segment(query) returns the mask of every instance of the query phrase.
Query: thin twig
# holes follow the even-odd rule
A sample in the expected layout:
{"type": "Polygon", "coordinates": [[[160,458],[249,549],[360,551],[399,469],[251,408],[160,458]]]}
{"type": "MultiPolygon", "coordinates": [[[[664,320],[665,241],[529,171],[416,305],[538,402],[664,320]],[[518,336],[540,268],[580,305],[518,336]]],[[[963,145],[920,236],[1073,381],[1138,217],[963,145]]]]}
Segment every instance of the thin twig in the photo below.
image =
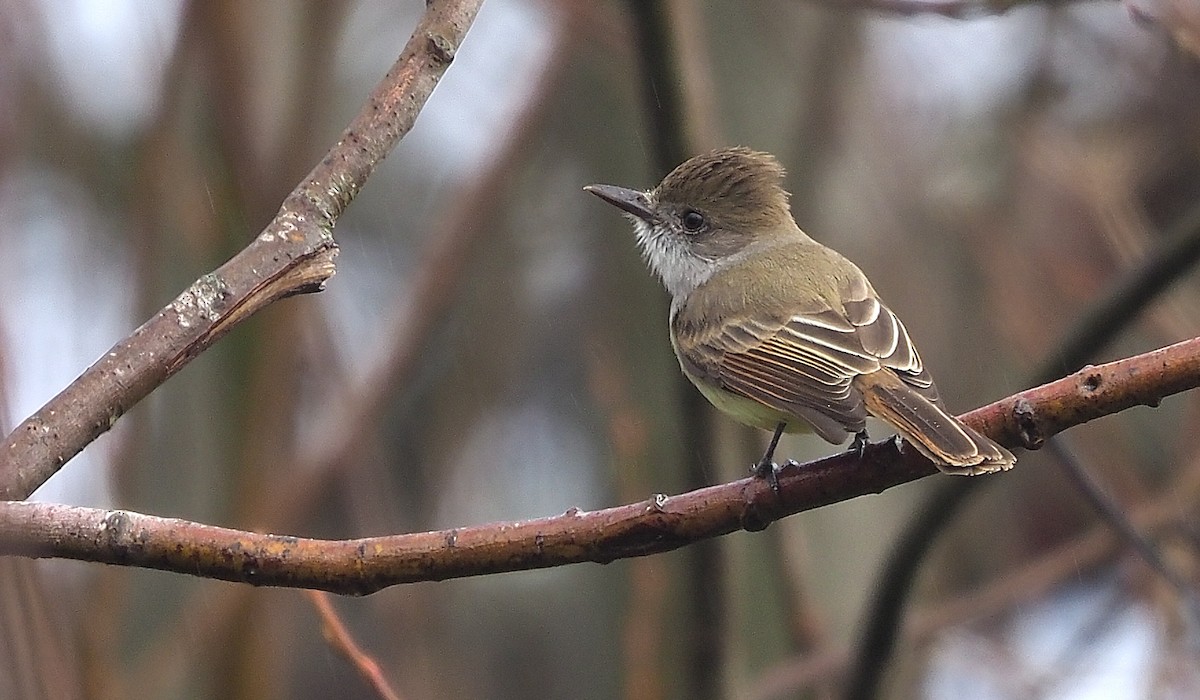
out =
{"type": "Polygon", "coordinates": [[[1117,502],[1107,494],[1096,480],[1091,477],[1074,452],[1063,441],[1062,435],[1048,442],[1047,448],[1063,467],[1064,472],[1104,522],[1154,571],[1159,575],[1179,594],[1191,623],[1190,629],[1200,629],[1200,599],[1192,583],[1170,566],[1153,541],[1140,532],[1117,502]]]}
{"type": "Polygon", "coordinates": [[[327,593],[309,590],[306,593],[321,619],[323,634],[332,647],[348,661],[368,683],[379,697],[385,700],[401,700],[401,696],[393,689],[381,670],[377,661],[359,646],[334,609],[327,593]]]}

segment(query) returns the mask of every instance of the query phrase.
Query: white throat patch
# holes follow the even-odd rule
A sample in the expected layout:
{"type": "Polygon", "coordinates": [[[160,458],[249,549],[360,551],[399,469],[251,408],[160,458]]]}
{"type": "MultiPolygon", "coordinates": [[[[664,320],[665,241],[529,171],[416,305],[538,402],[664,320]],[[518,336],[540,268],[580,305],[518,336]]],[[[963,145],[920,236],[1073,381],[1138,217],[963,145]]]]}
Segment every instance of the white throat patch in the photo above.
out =
{"type": "Polygon", "coordinates": [[[677,305],[693,291],[711,277],[718,267],[716,262],[696,255],[690,251],[685,242],[668,240],[671,234],[662,227],[655,227],[635,216],[628,216],[633,222],[638,243],[649,266],[657,274],[677,305]]]}

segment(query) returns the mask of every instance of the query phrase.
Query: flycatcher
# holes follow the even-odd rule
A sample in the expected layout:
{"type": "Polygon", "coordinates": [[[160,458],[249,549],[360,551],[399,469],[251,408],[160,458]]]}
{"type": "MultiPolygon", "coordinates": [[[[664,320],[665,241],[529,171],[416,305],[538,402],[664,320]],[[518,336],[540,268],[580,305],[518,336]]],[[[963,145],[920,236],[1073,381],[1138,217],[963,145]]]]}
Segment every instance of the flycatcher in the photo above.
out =
{"type": "Polygon", "coordinates": [[[696,156],[678,166],[647,193],[610,185],[591,185],[583,189],[624,210],[632,220],[642,252],[671,295],[670,336],[683,372],[712,404],[742,423],[775,432],[755,471],[778,489],[772,457],[782,433],[813,432],[838,445],[854,434],[853,449],[861,450],[867,441],[866,415],[882,419],[945,473],[974,475],[1012,468],[1015,458],[1011,453],[948,413],[903,324],[881,300],[861,270],[840,254],[808,237],[794,222],[783,183],[784,170],[773,156],[736,146],[696,156]]]}

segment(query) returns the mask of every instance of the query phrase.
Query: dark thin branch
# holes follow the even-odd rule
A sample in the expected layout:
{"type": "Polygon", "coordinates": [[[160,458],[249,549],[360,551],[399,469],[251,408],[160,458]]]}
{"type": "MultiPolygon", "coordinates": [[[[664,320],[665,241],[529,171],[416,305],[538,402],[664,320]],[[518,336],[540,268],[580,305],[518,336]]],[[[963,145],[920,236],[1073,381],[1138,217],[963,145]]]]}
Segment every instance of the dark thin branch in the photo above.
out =
{"type": "Polygon", "coordinates": [[[868,603],[861,639],[857,643],[852,671],[848,676],[849,686],[845,696],[849,700],[868,700],[876,694],[879,682],[890,661],[900,629],[905,605],[920,569],[919,564],[930,551],[932,543],[917,537],[913,533],[940,533],[965,505],[968,495],[978,490],[978,485],[971,483],[954,484],[946,483],[931,494],[908,522],[888,554],[868,603]]]}
{"type": "MultiPolygon", "coordinates": [[[[948,627],[989,619],[1025,602],[1044,596],[1055,587],[1092,569],[1116,556],[1120,542],[1111,528],[1106,524],[1094,526],[1088,531],[1003,573],[990,582],[949,600],[929,604],[909,616],[901,629],[905,649],[921,649],[948,627]]],[[[741,696],[742,700],[764,700],[795,694],[817,684],[840,680],[851,673],[851,648],[836,645],[814,656],[793,658],[769,669],[741,696]]],[[[1192,462],[1152,499],[1131,507],[1130,519],[1139,530],[1157,532],[1173,528],[1186,516],[1200,491],[1200,464],[1192,462]]]]}
{"type": "Polygon", "coordinates": [[[679,59],[670,29],[669,10],[664,0],[631,0],[628,4],[631,11],[636,48],[640,63],[643,107],[647,122],[648,140],[653,149],[653,165],[656,176],[660,177],[692,154],[686,127],[682,79],[678,63],[679,59]]]}
{"type": "MultiPolygon", "coordinates": [[[[670,3],[666,0],[630,0],[627,5],[631,10],[636,47],[641,69],[643,109],[647,120],[649,141],[653,149],[653,169],[658,179],[694,153],[695,139],[689,134],[682,59],[672,28],[670,3]]],[[[687,619],[692,628],[687,638],[687,696],[698,699],[718,697],[725,636],[725,588],[722,556],[715,544],[698,546],[691,552],[685,589],[689,592],[687,619]]],[[[716,469],[714,433],[711,428],[712,413],[703,397],[681,373],[676,381],[681,413],[682,441],[689,449],[684,459],[688,487],[695,488],[707,482],[716,469]]]]}
{"type": "MultiPolygon", "coordinates": [[[[572,510],[560,516],[413,534],[333,541],[258,534],[127,512],[23,502],[0,503],[0,555],[68,558],[157,569],[266,586],[306,587],[347,594],[367,594],[395,584],[549,567],[587,561],[599,562],[663,552],[741,529],[760,530],[780,517],[882,490],[938,472],[917,450],[899,450],[891,440],[868,446],[863,457],[847,452],[780,471],[778,495],[759,478],[747,478],[670,497],[659,495],[642,502],[591,512],[572,510]]],[[[1034,446],[1063,429],[1137,405],[1157,405],[1163,397],[1200,386],[1200,337],[1152,352],[1085,370],[1053,383],[1017,394],[964,415],[962,420],[1003,444],[1034,446]]]]}
{"type": "MultiPolygon", "coordinates": [[[[847,698],[870,698],[891,656],[901,620],[905,600],[919,569],[935,543],[970,497],[987,484],[987,480],[963,480],[944,483],[921,505],[913,519],[906,524],[880,572],[875,593],[866,615],[852,680],[854,685],[847,698]]],[[[1200,210],[1199,206],[1182,216],[1165,235],[1166,242],[1138,267],[1126,274],[1108,294],[1094,304],[1075,328],[1034,373],[1033,383],[1043,383],[1081,366],[1100,351],[1153,301],[1168,289],[1200,260],[1200,210]]],[[[1077,471],[1074,478],[1080,481],[1092,481],[1086,472],[1077,471]]]]}
{"type": "Polygon", "coordinates": [[[0,450],[0,498],[24,499],[72,457],[116,422],[125,412],[244,319],[281,297],[319,290],[333,273],[337,246],[331,235],[335,222],[383,158],[409,129],[453,57],[483,0],[430,0],[425,14],[400,57],[333,148],[285,200],[274,220],[240,253],[212,273],[206,274],[127,338],[116,345],[69,386],[11,433],[0,450]]]}
{"type": "Polygon", "coordinates": [[[1117,533],[1121,540],[1142,559],[1178,593],[1191,620],[1190,629],[1200,629],[1200,602],[1195,587],[1182,575],[1168,564],[1164,556],[1150,538],[1141,533],[1127,516],[1124,509],[1093,479],[1089,478],[1088,472],[1076,455],[1064,442],[1061,436],[1048,442],[1047,449],[1062,466],[1064,472],[1102,520],[1117,533]]]}

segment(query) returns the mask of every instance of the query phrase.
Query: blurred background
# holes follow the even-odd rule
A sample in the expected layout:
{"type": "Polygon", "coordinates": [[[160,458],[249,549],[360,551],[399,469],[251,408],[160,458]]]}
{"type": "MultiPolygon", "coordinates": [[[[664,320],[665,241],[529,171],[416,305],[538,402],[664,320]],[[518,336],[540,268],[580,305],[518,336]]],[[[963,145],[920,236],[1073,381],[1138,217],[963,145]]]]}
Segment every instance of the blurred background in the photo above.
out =
{"type": "MultiPolygon", "coordinates": [[[[810,234],[856,261],[908,326],[950,407],[962,412],[1027,387],[1053,364],[1080,318],[1157,254],[1200,231],[1200,8],[1190,0],[1032,2],[997,17],[896,13],[919,0],[612,1],[489,0],[418,122],[337,224],[338,272],[323,294],[283,300],[243,325],[165,384],[38,491],[33,499],[127,509],[258,531],[343,539],[596,509],[743,476],[768,437],[697,410],[668,345],[665,294],[640,260],[626,221],[580,188],[596,181],[648,189],[661,177],[671,137],[688,152],[734,143],[774,152],[788,168],[794,216],[810,234]]],[[[0,0],[0,358],[6,426],[14,426],[194,280],[248,244],[341,131],[408,40],[424,2],[0,0]]],[[[866,673],[857,649],[890,553],[951,478],[935,477],[661,556],[392,588],[364,599],[333,599],[335,609],[402,698],[829,698],[866,673]]],[[[1184,581],[1169,585],[1111,531],[1052,459],[1024,452],[1015,471],[985,481],[943,527],[927,535],[892,659],[874,658],[883,698],[1156,698],[1200,695],[1200,634],[1188,612],[1199,570],[1200,400],[1190,393],[1068,431],[1064,442],[1184,581]]],[[[304,594],[77,562],[0,560],[0,697],[306,698],[379,697],[323,638],[318,613],[304,594]]],[[[1116,340],[1079,361],[1111,360],[1195,336],[1200,325],[1200,278],[1185,274],[1140,313],[1106,320],[1116,340]]],[[[838,450],[814,438],[786,438],[778,455],[805,461],[838,450]]]]}

